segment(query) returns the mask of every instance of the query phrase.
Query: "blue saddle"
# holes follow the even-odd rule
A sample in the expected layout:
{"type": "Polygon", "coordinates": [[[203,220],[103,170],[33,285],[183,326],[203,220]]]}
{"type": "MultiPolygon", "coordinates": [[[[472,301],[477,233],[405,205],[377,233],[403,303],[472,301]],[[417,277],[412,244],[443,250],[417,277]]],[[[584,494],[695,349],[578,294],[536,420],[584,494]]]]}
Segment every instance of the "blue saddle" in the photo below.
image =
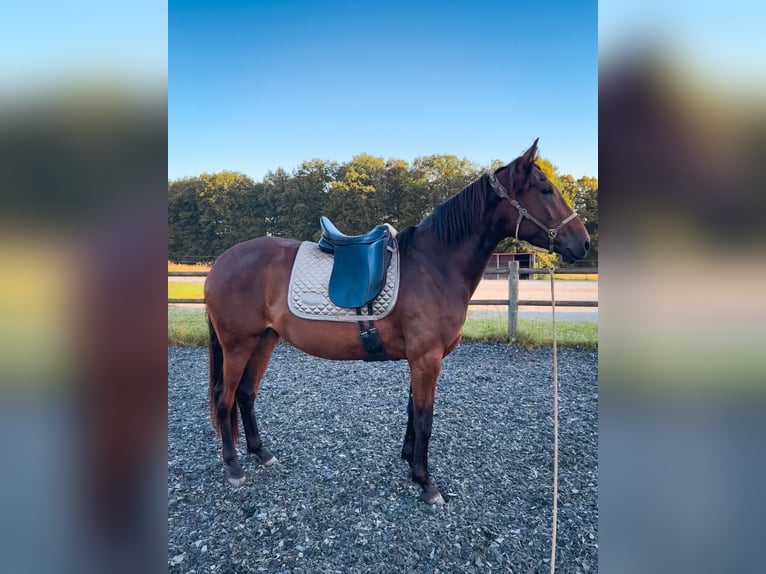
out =
{"type": "Polygon", "coordinates": [[[321,216],[319,221],[323,232],[318,246],[322,251],[333,254],[334,258],[329,287],[329,298],[338,307],[356,308],[363,307],[376,298],[385,284],[387,270],[391,259],[393,236],[391,227],[384,224],[377,226],[365,234],[351,237],[340,232],[327,217],[321,216]]]}

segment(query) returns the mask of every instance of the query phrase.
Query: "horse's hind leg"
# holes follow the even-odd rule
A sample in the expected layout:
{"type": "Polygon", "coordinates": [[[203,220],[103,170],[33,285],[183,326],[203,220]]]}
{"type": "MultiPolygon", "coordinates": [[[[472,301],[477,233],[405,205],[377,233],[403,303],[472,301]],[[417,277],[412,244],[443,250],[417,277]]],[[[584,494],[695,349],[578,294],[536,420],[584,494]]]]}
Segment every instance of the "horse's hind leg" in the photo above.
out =
{"type": "Polygon", "coordinates": [[[259,388],[260,382],[265,372],[274,347],[279,338],[278,334],[271,329],[267,329],[259,338],[255,349],[247,364],[244,375],[236,391],[236,396],[240,411],[246,439],[248,452],[256,454],[260,463],[269,466],[278,461],[273,454],[264,446],[260,437],[254,411],[254,405],[259,388]]]}
{"type": "Polygon", "coordinates": [[[243,375],[250,353],[240,351],[224,353],[223,368],[223,388],[216,402],[216,409],[222,444],[222,457],[228,473],[228,481],[235,486],[241,486],[245,482],[244,472],[238,462],[235,444],[237,438],[237,417],[234,408],[235,393],[243,375]]]}

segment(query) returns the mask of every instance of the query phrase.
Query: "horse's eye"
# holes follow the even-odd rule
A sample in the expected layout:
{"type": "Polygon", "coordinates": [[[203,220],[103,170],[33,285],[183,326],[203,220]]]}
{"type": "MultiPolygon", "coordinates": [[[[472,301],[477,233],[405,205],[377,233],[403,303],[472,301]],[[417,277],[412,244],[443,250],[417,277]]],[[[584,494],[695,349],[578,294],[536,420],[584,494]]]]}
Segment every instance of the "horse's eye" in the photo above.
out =
{"type": "Polygon", "coordinates": [[[547,187],[542,189],[542,193],[546,195],[552,195],[553,191],[553,188],[551,187],[547,187]]]}

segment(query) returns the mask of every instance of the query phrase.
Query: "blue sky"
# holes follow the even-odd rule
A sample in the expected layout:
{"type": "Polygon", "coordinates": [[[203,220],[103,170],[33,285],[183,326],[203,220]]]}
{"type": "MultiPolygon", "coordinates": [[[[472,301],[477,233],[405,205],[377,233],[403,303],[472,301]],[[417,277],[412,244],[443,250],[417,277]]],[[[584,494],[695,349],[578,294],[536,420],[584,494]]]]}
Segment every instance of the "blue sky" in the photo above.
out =
{"type": "Polygon", "coordinates": [[[484,165],[495,159],[510,161],[540,136],[541,154],[558,166],[562,174],[597,176],[597,5],[596,1],[526,2],[359,2],[328,0],[320,2],[170,1],[168,6],[169,126],[168,178],[172,179],[229,169],[243,172],[257,180],[280,167],[290,171],[303,161],[316,158],[345,162],[360,153],[410,160],[430,154],[453,154],[484,165]]]}
{"type": "Polygon", "coordinates": [[[12,92],[42,86],[43,92],[52,85],[75,84],[85,78],[112,78],[129,82],[132,89],[139,89],[148,84],[151,89],[164,88],[167,71],[167,12],[165,3],[157,0],[133,0],[129,2],[105,2],[101,0],[77,0],[65,2],[55,2],[51,0],[26,0],[22,2],[4,2],[0,11],[0,40],[4,48],[0,51],[0,92],[7,90],[12,92]]]}
{"type": "Polygon", "coordinates": [[[645,52],[659,54],[665,60],[675,60],[700,75],[709,77],[712,85],[736,89],[756,89],[762,93],[765,84],[763,55],[765,51],[763,28],[766,21],[766,2],[751,0],[741,0],[734,2],[723,2],[716,0],[644,0],[640,2],[625,0],[611,0],[599,4],[599,46],[602,56],[617,59],[628,54],[645,52]]]}

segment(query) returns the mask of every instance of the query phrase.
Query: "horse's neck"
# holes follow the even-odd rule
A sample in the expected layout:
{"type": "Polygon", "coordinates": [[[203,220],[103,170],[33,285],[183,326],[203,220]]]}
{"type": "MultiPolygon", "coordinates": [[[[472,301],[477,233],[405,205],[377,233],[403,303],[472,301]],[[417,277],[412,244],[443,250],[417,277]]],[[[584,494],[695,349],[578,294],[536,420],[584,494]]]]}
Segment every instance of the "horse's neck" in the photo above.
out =
{"type": "Polygon", "coordinates": [[[485,270],[492,254],[499,241],[494,239],[486,232],[469,237],[455,248],[455,261],[456,265],[455,270],[459,272],[466,282],[469,298],[473,295],[484,275],[485,270]]]}
{"type": "Polygon", "coordinates": [[[426,261],[440,260],[444,263],[440,267],[445,276],[440,279],[452,288],[461,289],[466,304],[473,294],[482,278],[490,257],[501,238],[495,238],[491,230],[482,226],[477,230],[449,248],[442,247],[438,244],[429,230],[419,230],[429,236],[418,241],[422,255],[426,261]]]}

